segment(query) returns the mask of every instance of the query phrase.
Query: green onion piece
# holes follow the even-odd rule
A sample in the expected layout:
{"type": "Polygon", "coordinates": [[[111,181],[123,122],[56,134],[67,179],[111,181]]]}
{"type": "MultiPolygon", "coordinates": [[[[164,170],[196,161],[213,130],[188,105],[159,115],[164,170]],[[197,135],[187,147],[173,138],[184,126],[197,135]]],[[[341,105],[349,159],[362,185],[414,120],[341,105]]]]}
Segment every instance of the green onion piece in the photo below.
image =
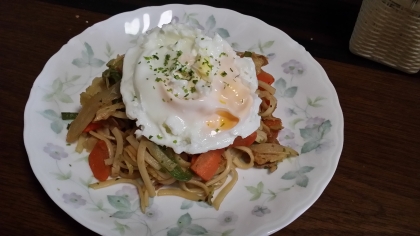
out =
{"type": "Polygon", "coordinates": [[[62,120],[73,120],[77,117],[78,113],[70,112],[62,112],[61,114],[62,120]]]}
{"type": "Polygon", "coordinates": [[[244,57],[252,57],[252,52],[246,51],[244,53],[244,57]]]}
{"type": "Polygon", "coordinates": [[[111,86],[115,84],[120,81],[121,81],[122,77],[121,73],[116,70],[117,69],[109,68],[102,73],[102,77],[106,80],[108,85],[111,86]]]}
{"type": "Polygon", "coordinates": [[[176,163],[167,157],[159,147],[159,146],[149,141],[145,143],[148,150],[152,157],[156,159],[160,165],[168,171],[170,172],[176,168],[177,164],[178,163],[176,163]]]}
{"type": "Polygon", "coordinates": [[[193,175],[190,171],[184,171],[178,163],[176,162],[173,151],[171,149],[159,146],[147,140],[146,145],[146,146],[148,150],[152,157],[156,159],[161,166],[174,178],[180,181],[187,181],[191,179],[193,175]]]}
{"type": "Polygon", "coordinates": [[[174,178],[180,181],[181,181],[185,182],[191,180],[193,176],[192,172],[188,169],[184,171],[181,167],[176,159],[173,149],[161,147],[159,146],[160,149],[168,158],[177,163],[177,165],[172,171],[168,171],[169,174],[174,178]]]}

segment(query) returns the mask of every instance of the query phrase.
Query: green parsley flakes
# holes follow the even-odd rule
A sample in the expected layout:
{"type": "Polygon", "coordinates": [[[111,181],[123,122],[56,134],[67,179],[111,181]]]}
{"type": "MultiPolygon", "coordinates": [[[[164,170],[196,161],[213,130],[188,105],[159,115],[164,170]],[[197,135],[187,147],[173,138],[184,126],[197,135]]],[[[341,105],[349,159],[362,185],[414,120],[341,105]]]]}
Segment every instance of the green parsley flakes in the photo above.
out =
{"type": "Polygon", "coordinates": [[[169,59],[170,61],[170,55],[168,54],[165,55],[164,66],[167,66],[168,64],[169,59]]]}

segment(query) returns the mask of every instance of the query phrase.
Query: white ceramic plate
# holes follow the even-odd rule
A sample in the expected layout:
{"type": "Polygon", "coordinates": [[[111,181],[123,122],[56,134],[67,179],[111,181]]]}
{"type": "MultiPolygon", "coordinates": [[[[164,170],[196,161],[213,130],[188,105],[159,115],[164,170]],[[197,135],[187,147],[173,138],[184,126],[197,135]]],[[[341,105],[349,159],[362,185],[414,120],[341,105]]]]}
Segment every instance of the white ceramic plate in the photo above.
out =
{"type": "Polygon", "coordinates": [[[343,145],[343,118],[337,95],[324,70],[302,47],[281,31],[255,18],[229,10],[199,5],[167,5],[158,7],[147,7],[114,16],[89,28],[69,41],[48,62],[34,84],[25,111],[24,141],[32,168],[36,176],[52,200],[77,221],[101,235],[224,235],[269,235],[289,224],[311,206],[321,194],[335,172],[343,145]],[[186,23],[202,29],[208,34],[218,33],[229,41],[236,50],[247,50],[267,55],[271,63],[264,69],[275,76],[276,97],[280,101],[275,115],[282,118],[285,129],[278,135],[281,143],[295,148],[301,155],[297,158],[287,160],[280,164],[278,170],[271,175],[265,170],[253,169],[239,172],[239,180],[218,211],[207,205],[174,197],[156,197],[145,215],[138,210],[139,202],[134,186],[121,185],[99,190],[88,189],[87,184],[95,182],[88,166],[86,153],[80,154],[75,153],[74,146],[66,144],[65,139],[67,122],[61,120],[61,111],[76,111],[79,106],[79,93],[85,89],[93,77],[104,70],[106,62],[118,54],[124,54],[126,50],[135,44],[138,35],[153,27],[167,23],[171,20],[186,23]]]}

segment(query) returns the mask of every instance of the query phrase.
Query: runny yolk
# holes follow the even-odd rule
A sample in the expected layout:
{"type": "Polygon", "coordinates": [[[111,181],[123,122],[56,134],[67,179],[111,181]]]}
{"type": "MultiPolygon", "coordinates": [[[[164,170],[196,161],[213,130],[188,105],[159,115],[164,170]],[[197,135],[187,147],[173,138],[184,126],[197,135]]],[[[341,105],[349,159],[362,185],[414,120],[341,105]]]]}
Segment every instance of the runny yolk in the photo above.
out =
{"type": "Polygon", "coordinates": [[[217,110],[215,115],[212,120],[208,121],[207,122],[207,126],[213,129],[222,131],[223,130],[227,130],[231,129],[236,126],[239,122],[239,118],[233,115],[229,112],[224,110],[217,110]]]}

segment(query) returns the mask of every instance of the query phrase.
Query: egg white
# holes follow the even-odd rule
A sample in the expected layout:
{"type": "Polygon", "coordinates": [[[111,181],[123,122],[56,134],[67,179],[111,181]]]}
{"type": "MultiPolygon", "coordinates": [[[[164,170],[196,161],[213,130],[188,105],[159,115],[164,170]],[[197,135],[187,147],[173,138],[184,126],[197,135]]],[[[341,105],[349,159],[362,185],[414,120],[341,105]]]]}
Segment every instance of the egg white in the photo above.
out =
{"type": "Polygon", "coordinates": [[[154,28],[139,38],[137,45],[127,51],[125,55],[121,88],[121,92],[126,108],[127,117],[134,120],[139,128],[136,132],[137,137],[144,136],[157,144],[173,148],[176,153],[184,152],[192,154],[201,153],[211,150],[227,147],[239,136],[245,137],[257,130],[260,125],[259,107],[261,100],[256,93],[258,85],[254,64],[251,58],[239,58],[229,44],[217,34],[212,38],[205,35],[199,30],[183,24],[168,24],[158,28],[154,28]]]}

